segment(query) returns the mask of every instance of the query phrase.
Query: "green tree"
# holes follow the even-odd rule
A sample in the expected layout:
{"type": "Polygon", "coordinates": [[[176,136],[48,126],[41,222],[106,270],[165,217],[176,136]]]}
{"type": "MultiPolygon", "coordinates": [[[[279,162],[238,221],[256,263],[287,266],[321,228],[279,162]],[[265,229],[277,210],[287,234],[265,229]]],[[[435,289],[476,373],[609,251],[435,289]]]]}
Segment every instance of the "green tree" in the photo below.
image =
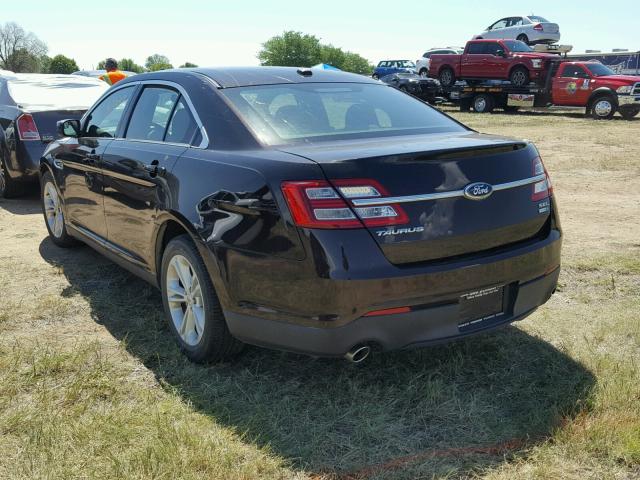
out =
{"type": "Polygon", "coordinates": [[[132,59],[128,58],[122,58],[118,63],[120,70],[130,71],[131,72],[140,73],[144,72],[144,67],[141,66],[135,63],[132,59]]]}
{"type": "Polygon", "coordinates": [[[167,69],[172,69],[173,67],[169,60],[165,55],[155,54],[148,57],[145,63],[145,67],[150,71],[155,71],[167,69]]]}
{"type": "Polygon", "coordinates": [[[317,37],[300,32],[292,31],[286,31],[281,35],[275,36],[263,43],[262,48],[257,56],[263,66],[292,66],[309,67],[320,62],[321,58],[321,44],[317,37]]]}
{"type": "Polygon", "coordinates": [[[365,58],[355,53],[343,50],[330,44],[322,44],[317,37],[300,32],[292,31],[286,31],[281,35],[275,36],[263,43],[262,47],[257,56],[262,65],[275,66],[292,66],[309,67],[319,63],[323,63],[331,65],[342,70],[362,74],[370,74],[373,68],[365,58]]]}
{"type": "Polygon", "coordinates": [[[10,70],[16,72],[35,72],[39,71],[40,63],[40,57],[46,54],[48,49],[45,43],[40,40],[35,34],[26,31],[16,23],[9,22],[4,24],[0,24],[0,69],[10,70]]]}
{"type": "Polygon", "coordinates": [[[190,62],[185,62],[184,64],[179,67],[180,68],[196,68],[199,66],[190,62]]]}
{"type": "Polygon", "coordinates": [[[79,68],[74,59],[59,54],[53,57],[50,62],[48,70],[49,73],[58,74],[70,74],[80,69],[79,68]]]}
{"type": "Polygon", "coordinates": [[[50,66],[52,59],[46,54],[39,57],[38,62],[39,66],[38,68],[38,72],[41,73],[49,73],[50,66]]]}

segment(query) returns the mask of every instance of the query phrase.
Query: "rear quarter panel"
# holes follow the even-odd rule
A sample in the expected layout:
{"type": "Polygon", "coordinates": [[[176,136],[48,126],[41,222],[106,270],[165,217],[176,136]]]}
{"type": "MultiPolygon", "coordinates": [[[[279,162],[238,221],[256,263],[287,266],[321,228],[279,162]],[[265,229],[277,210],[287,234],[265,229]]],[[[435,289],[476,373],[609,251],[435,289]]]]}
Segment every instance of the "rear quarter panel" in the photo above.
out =
{"type": "Polygon", "coordinates": [[[440,72],[444,66],[451,67],[457,77],[460,72],[460,68],[462,57],[462,55],[454,54],[435,54],[430,57],[429,76],[433,77],[437,77],[440,72]]]}

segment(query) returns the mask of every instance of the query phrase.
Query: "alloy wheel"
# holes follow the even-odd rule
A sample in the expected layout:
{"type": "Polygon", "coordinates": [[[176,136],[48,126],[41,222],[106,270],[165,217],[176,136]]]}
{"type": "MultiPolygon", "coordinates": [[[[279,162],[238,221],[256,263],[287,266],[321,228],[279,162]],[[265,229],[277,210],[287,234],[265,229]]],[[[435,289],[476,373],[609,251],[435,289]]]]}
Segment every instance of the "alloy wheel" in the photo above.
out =
{"type": "Polygon", "coordinates": [[[524,85],[526,82],[526,74],[521,70],[519,70],[513,73],[512,80],[515,85],[520,86],[524,85]]]}
{"type": "Polygon", "coordinates": [[[201,283],[193,267],[187,258],[181,255],[176,255],[169,261],[166,277],[166,293],[171,317],[176,331],[184,342],[190,346],[197,346],[203,335],[205,324],[205,310],[201,283]]]}
{"type": "Polygon", "coordinates": [[[59,197],[56,189],[52,182],[46,182],[44,189],[44,207],[46,219],[49,229],[56,238],[60,238],[63,234],[64,222],[64,218],[59,197]]]}

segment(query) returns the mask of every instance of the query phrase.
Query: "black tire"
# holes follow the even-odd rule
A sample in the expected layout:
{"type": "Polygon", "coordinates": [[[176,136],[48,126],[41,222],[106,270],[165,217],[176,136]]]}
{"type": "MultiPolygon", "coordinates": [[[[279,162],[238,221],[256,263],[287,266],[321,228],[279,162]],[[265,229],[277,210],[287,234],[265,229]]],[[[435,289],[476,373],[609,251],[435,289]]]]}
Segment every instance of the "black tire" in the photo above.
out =
{"type": "Polygon", "coordinates": [[[640,113],[640,108],[635,108],[631,107],[633,108],[620,108],[619,111],[622,117],[626,120],[631,120],[635,117],[640,113]]]}
{"type": "Polygon", "coordinates": [[[495,104],[494,99],[490,95],[484,94],[479,94],[474,97],[472,102],[474,111],[477,113],[489,113],[493,111],[495,104]]]}
{"type": "Polygon", "coordinates": [[[210,277],[202,259],[194,244],[188,235],[181,235],[171,240],[166,247],[162,257],[161,286],[164,310],[170,329],[176,338],[180,348],[189,359],[197,363],[210,362],[218,362],[230,359],[241,351],[244,344],[232,336],[228,329],[221,306],[210,277]],[[175,325],[169,304],[167,278],[171,261],[177,256],[184,257],[188,262],[199,283],[202,293],[204,317],[204,326],[198,344],[191,345],[182,338],[175,325]]]}
{"type": "Polygon", "coordinates": [[[428,77],[428,70],[426,68],[422,68],[421,70],[420,68],[419,74],[421,77],[426,78],[428,77]]]}
{"type": "Polygon", "coordinates": [[[15,198],[24,194],[24,186],[22,183],[18,182],[11,178],[6,167],[5,152],[3,148],[0,152],[0,198],[15,198]]]}
{"type": "Polygon", "coordinates": [[[509,80],[512,85],[521,87],[530,84],[530,77],[528,69],[521,66],[517,66],[511,71],[509,75],[509,80]]]}
{"type": "Polygon", "coordinates": [[[400,87],[399,85],[399,90],[405,93],[408,93],[408,90],[406,86],[405,85],[401,85],[400,87]]]}
{"type": "Polygon", "coordinates": [[[526,34],[519,34],[521,35],[517,36],[516,40],[519,40],[523,42],[528,45],[529,45],[529,40],[526,34]]]}
{"type": "Polygon", "coordinates": [[[68,234],[62,207],[62,198],[56,185],[53,177],[51,173],[47,171],[43,174],[41,182],[41,193],[40,197],[43,215],[46,227],[50,238],[55,245],[64,248],[74,247],[80,243],[68,234]],[[48,205],[48,198],[47,189],[52,188],[56,192],[58,204],[54,206],[48,205]],[[56,218],[60,223],[59,230],[55,226],[56,218]],[[52,206],[56,212],[51,213],[52,206]]]}
{"type": "Polygon", "coordinates": [[[379,76],[378,75],[374,73],[372,76],[373,79],[375,80],[379,80],[379,76]]]}
{"type": "Polygon", "coordinates": [[[617,104],[615,98],[611,95],[601,95],[592,100],[590,104],[589,109],[593,118],[597,120],[609,120],[613,118],[617,109],[617,104]]]}
{"type": "Polygon", "coordinates": [[[449,87],[454,85],[456,81],[455,74],[451,68],[445,67],[439,73],[439,78],[440,82],[443,87],[449,87]]]}

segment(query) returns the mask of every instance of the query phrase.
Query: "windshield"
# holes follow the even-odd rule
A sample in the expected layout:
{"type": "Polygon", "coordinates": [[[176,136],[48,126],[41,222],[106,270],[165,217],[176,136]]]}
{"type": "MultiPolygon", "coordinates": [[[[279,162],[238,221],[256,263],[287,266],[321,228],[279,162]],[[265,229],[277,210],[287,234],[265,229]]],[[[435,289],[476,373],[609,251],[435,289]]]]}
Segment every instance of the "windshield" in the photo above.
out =
{"type": "Polygon", "coordinates": [[[510,52],[533,52],[534,50],[529,46],[523,42],[518,40],[503,40],[504,45],[508,48],[510,52]]]}
{"type": "Polygon", "coordinates": [[[533,22],[544,23],[548,23],[550,22],[546,19],[542,17],[538,16],[531,16],[527,17],[533,22]]]}
{"type": "Polygon", "coordinates": [[[328,83],[295,84],[253,86],[222,89],[221,93],[227,97],[245,122],[261,142],[270,145],[279,145],[304,142],[309,143],[321,141],[355,138],[373,138],[385,136],[466,131],[463,127],[436,110],[420,101],[393,88],[380,84],[328,83]]]}
{"type": "Polygon", "coordinates": [[[398,61],[399,66],[403,68],[415,68],[415,63],[411,61],[407,60],[402,60],[398,61]]]}
{"type": "Polygon", "coordinates": [[[25,110],[85,110],[92,105],[109,87],[104,81],[73,75],[25,74],[17,74],[8,79],[9,94],[15,103],[25,110]]]}
{"type": "Polygon", "coordinates": [[[604,76],[615,75],[615,72],[608,67],[602,64],[598,63],[587,63],[586,66],[593,76],[599,77],[600,76],[604,76]]]}

